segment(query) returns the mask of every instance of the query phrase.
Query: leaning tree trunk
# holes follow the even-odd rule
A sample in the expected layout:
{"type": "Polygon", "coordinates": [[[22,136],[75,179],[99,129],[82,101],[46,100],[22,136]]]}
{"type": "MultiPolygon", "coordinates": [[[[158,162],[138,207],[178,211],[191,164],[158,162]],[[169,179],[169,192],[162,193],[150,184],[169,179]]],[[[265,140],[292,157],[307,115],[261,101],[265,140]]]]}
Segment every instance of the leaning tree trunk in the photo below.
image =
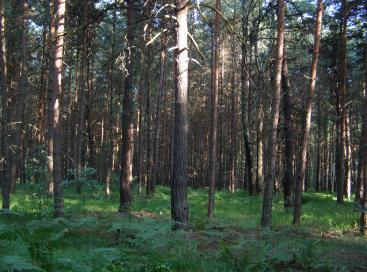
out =
{"type": "Polygon", "coordinates": [[[271,125],[267,149],[267,156],[269,161],[265,178],[265,183],[264,196],[262,208],[261,226],[269,228],[271,227],[272,213],[272,201],[275,176],[276,154],[276,143],[279,115],[280,101],[281,79],[284,43],[284,32],[285,2],[284,0],[278,0],[278,10],[277,14],[278,19],[277,32],[277,42],[275,66],[276,71],[275,73],[274,88],[272,100],[271,118],[271,125]]]}
{"type": "Polygon", "coordinates": [[[221,19],[219,13],[221,9],[221,0],[216,0],[216,11],[214,17],[213,51],[211,83],[211,120],[210,131],[209,154],[209,162],[208,177],[209,181],[208,202],[208,218],[212,218],[214,213],[214,206],[216,182],[216,172],[217,150],[217,141],[218,119],[218,97],[219,75],[219,65],[220,43],[220,27],[221,19]]]}
{"type": "Polygon", "coordinates": [[[174,73],[175,79],[175,110],[173,131],[172,160],[171,198],[171,217],[175,222],[173,226],[174,229],[186,229],[188,226],[189,210],[187,200],[187,187],[188,141],[188,107],[187,103],[188,87],[188,43],[187,38],[188,34],[187,17],[189,0],[175,0],[177,21],[176,26],[176,40],[175,61],[175,69],[174,73]]]}
{"type": "Polygon", "coordinates": [[[64,36],[65,10],[65,0],[55,0],[53,3],[53,10],[51,10],[51,42],[49,58],[50,67],[48,88],[49,98],[49,119],[48,129],[52,136],[53,150],[52,154],[53,168],[49,169],[50,173],[53,177],[54,187],[54,199],[55,217],[62,217],[64,213],[64,205],[62,181],[62,142],[61,127],[60,108],[62,89],[62,76],[64,36]]]}
{"type": "Polygon", "coordinates": [[[119,211],[125,212],[129,210],[133,201],[133,197],[131,189],[132,177],[133,146],[134,130],[134,116],[133,105],[134,101],[133,94],[133,85],[134,65],[136,50],[134,46],[135,36],[135,24],[137,15],[135,11],[134,0],[127,0],[127,18],[128,24],[127,37],[127,41],[129,48],[129,56],[127,62],[127,70],[124,85],[123,110],[122,115],[122,136],[123,134],[122,143],[121,170],[120,177],[120,202],[119,211]]]}
{"type": "Polygon", "coordinates": [[[302,130],[300,146],[296,176],[295,199],[293,222],[294,225],[300,225],[301,209],[302,187],[303,182],[305,178],[305,174],[307,163],[307,151],[311,122],[312,106],[316,80],[319,51],[320,45],[322,25],[323,4],[323,0],[318,0],[318,4],[316,20],[312,63],[310,72],[309,91],[305,107],[305,112],[303,118],[303,126],[302,130]]]}

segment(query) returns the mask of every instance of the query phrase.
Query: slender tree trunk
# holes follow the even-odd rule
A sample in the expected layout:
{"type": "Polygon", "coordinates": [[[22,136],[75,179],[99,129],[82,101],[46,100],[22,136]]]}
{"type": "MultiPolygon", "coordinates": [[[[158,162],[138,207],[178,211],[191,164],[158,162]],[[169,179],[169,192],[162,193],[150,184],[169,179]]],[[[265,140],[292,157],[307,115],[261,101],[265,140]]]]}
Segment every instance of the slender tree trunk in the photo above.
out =
{"type": "Polygon", "coordinates": [[[264,178],[263,171],[263,165],[264,167],[263,156],[264,151],[263,148],[263,114],[263,107],[262,103],[263,103],[261,98],[260,96],[259,106],[257,116],[258,123],[257,134],[257,140],[256,138],[257,144],[257,166],[256,179],[257,193],[261,193],[263,186],[263,176],[264,178]]]}
{"type": "MultiPolygon", "coordinates": [[[[161,68],[160,69],[160,76],[157,97],[156,110],[156,114],[154,132],[153,158],[153,166],[152,181],[154,188],[157,183],[158,179],[158,173],[160,168],[159,155],[159,146],[161,117],[161,105],[163,101],[163,97],[165,93],[166,78],[167,62],[166,56],[167,52],[167,32],[164,32],[161,39],[161,43],[160,64],[161,68]]],[[[165,25],[163,22],[163,28],[165,25]]]]}
{"type": "MultiPolygon", "coordinates": [[[[232,72],[230,76],[230,114],[228,115],[229,119],[230,119],[228,123],[230,124],[229,130],[230,142],[228,162],[229,166],[229,191],[233,193],[237,188],[236,179],[236,175],[235,171],[236,169],[237,147],[237,131],[236,122],[237,124],[236,117],[236,91],[235,68],[235,58],[236,57],[232,56],[232,72]]],[[[231,46],[232,48],[231,52],[235,52],[235,46],[233,42],[231,46]]],[[[251,188],[253,193],[253,183],[251,188]]],[[[247,147],[250,145],[247,141],[247,147]]],[[[251,165],[252,163],[252,157],[251,159],[251,165]]]]}
{"type": "Polygon", "coordinates": [[[315,181],[315,191],[319,191],[323,189],[322,182],[321,173],[322,175],[321,167],[322,169],[322,153],[321,149],[322,141],[321,133],[322,129],[321,114],[321,100],[320,97],[317,101],[317,137],[316,150],[317,148],[316,155],[316,160],[315,181]]]}
{"type": "MultiPolygon", "coordinates": [[[[109,97],[108,106],[109,104],[108,121],[108,146],[106,149],[107,163],[107,168],[104,182],[105,186],[105,192],[108,197],[110,194],[110,184],[112,179],[113,157],[114,142],[113,139],[114,133],[113,135],[114,115],[114,83],[115,53],[115,47],[116,25],[116,8],[113,14],[113,30],[112,37],[111,52],[112,50],[111,56],[112,60],[110,64],[111,65],[110,70],[110,80],[109,97]]],[[[115,0],[115,5],[117,1],[115,0]]]]}
{"type": "Polygon", "coordinates": [[[305,174],[307,163],[307,151],[308,145],[309,135],[311,124],[312,106],[316,80],[318,59],[319,53],[321,36],[322,26],[323,4],[323,0],[318,0],[318,3],[316,19],[314,41],[313,55],[311,69],[310,73],[309,90],[308,96],[306,102],[305,108],[305,112],[303,118],[303,124],[301,140],[298,161],[296,176],[295,199],[295,204],[293,220],[293,225],[299,225],[301,222],[302,185],[305,178],[305,174]]]}
{"type": "Polygon", "coordinates": [[[216,172],[217,150],[217,141],[218,119],[218,98],[219,76],[219,66],[220,44],[221,19],[219,14],[217,13],[221,11],[221,0],[216,0],[216,11],[214,15],[214,22],[213,45],[212,63],[211,80],[211,110],[210,115],[211,115],[209,151],[209,162],[208,177],[209,181],[208,204],[208,218],[212,218],[214,214],[215,197],[216,179],[216,172]]]}
{"type": "Polygon", "coordinates": [[[361,224],[361,233],[365,235],[367,234],[367,211],[366,213],[367,207],[367,156],[366,158],[367,150],[367,136],[366,138],[367,132],[367,56],[366,54],[364,89],[364,103],[362,111],[363,111],[362,116],[362,129],[360,138],[359,155],[359,163],[358,172],[357,185],[356,198],[360,201],[361,207],[360,226],[361,224]]]}
{"type": "Polygon", "coordinates": [[[292,184],[294,179],[293,175],[294,171],[293,157],[294,153],[293,142],[294,137],[293,134],[293,127],[291,107],[292,107],[290,93],[291,89],[288,73],[288,66],[286,56],[283,61],[282,74],[283,100],[284,127],[284,160],[284,178],[283,182],[284,204],[285,209],[292,206],[291,200],[292,184]]]}
{"type": "MultiPolygon", "coordinates": [[[[152,87],[151,80],[152,72],[151,68],[153,64],[152,52],[152,48],[151,44],[147,44],[145,54],[146,56],[146,62],[144,61],[145,73],[146,98],[146,114],[145,112],[146,117],[145,121],[146,143],[146,167],[147,165],[146,178],[147,181],[146,186],[146,194],[148,197],[152,197],[154,193],[155,189],[155,184],[152,178],[153,162],[152,154],[151,137],[152,118],[151,105],[152,87]]],[[[151,38],[151,27],[149,24],[146,29],[145,38],[145,42],[148,43],[151,38]]],[[[147,7],[147,17],[150,18],[150,9],[152,8],[149,2],[146,7],[147,7]]],[[[144,57],[143,55],[143,61],[144,57]]]]}
{"type": "Polygon", "coordinates": [[[63,54],[64,38],[65,8],[65,0],[53,0],[53,8],[51,11],[51,42],[49,58],[50,67],[48,88],[49,100],[49,122],[49,127],[48,129],[52,136],[51,140],[52,144],[53,164],[53,168],[48,171],[52,171],[49,176],[53,175],[54,189],[54,199],[55,217],[62,217],[64,213],[64,205],[62,181],[62,153],[61,155],[62,144],[60,108],[62,89],[63,54]]]}
{"type": "Polygon", "coordinates": [[[10,187],[9,170],[9,166],[8,161],[9,161],[8,138],[8,99],[7,76],[7,65],[6,50],[5,27],[4,1],[0,0],[0,88],[2,116],[1,123],[1,151],[2,169],[1,173],[2,187],[2,209],[10,209],[10,187]]]}
{"type": "Polygon", "coordinates": [[[38,134],[37,138],[39,144],[40,143],[44,140],[45,122],[45,114],[47,90],[47,68],[48,64],[47,51],[47,25],[45,24],[43,29],[42,36],[42,48],[41,65],[40,86],[38,108],[38,134]]]}
{"type": "Polygon", "coordinates": [[[340,24],[340,38],[338,52],[338,80],[336,100],[337,104],[336,106],[337,110],[337,120],[336,124],[337,130],[337,134],[335,156],[335,173],[336,179],[337,201],[339,204],[343,203],[344,192],[345,164],[345,154],[344,150],[345,144],[345,119],[346,115],[345,105],[347,82],[346,44],[347,18],[348,11],[347,0],[341,0],[341,8],[342,16],[340,24]]]}
{"type": "Polygon", "coordinates": [[[344,181],[345,181],[344,186],[344,196],[350,199],[352,194],[352,154],[350,126],[350,115],[347,109],[345,109],[345,120],[344,118],[345,123],[344,136],[345,139],[344,150],[345,157],[344,166],[345,171],[344,176],[345,174],[344,181]]]}
{"type": "Polygon", "coordinates": [[[28,25],[27,21],[28,11],[28,2],[25,0],[17,0],[17,4],[21,10],[20,15],[20,29],[21,37],[20,64],[19,71],[14,72],[17,73],[16,80],[18,80],[18,87],[16,97],[15,116],[13,128],[12,143],[13,149],[11,157],[9,161],[11,180],[10,190],[13,194],[15,191],[15,187],[18,176],[21,180],[20,172],[22,153],[23,152],[22,147],[23,147],[22,143],[24,123],[24,104],[27,93],[27,47],[28,25]]]}
{"type": "Polygon", "coordinates": [[[279,116],[280,100],[281,82],[281,78],[283,58],[284,40],[284,28],[285,6],[285,0],[277,0],[278,6],[277,18],[278,22],[277,29],[277,42],[275,66],[276,70],[275,75],[273,96],[272,100],[271,117],[271,130],[269,134],[268,147],[267,145],[268,158],[269,164],[267,168],[268,170],[265,177],[265,186],[262,210],[261,222],[261,226],[269,228],[271,227],[272,219],[272,201],[274,185],[275,176],[276,156],[276,146],[277,132],[279,116]]]}
{"type": "Polygon", "coordinates": [[[124,90],[122,120],[122,136],[123,134],[122,143],[121,170],[120,179],[120,202],[119,211],[124,212],[129,211],[131,205],[133,201],[133,195],[131,190],[132,176],[133,145],[134,137],[134,115],[133,102],[134,104],[133,85],[134,63],[136,55],[136,49],[134,48],[135,36],[135,32],[136,14],[134,2],[133,0],[127,0],[127,20],[128,24],[127,37],[127,41],[129,48],[129,54],[127,62],[127,73],[125,77],[124,90]]]}
{"type": "MultiPolygon", "coordinates": [[[[86,26],[86,29],[84,29],[82,41],[82,53],[80,78],[79,103],[79,118],[77,127],[76,144],[75,164],[76,168],[76,177],[74,178],[79,178],[80,173],[82,165],[83,138],[84,130],[86,119],[86,107],[87,87],[86,89],[87,81],[87,77],[88,55],[88,37],[89,33],[88,26],[86,26]]],[[[89,8],[90,0],[84,0],[82,5],[83,9],[83,25],[87,25],[89,18],[89,8]]],[[[81,188],[78,188],[79,193],[81,188]]]]}
{"type": "Polygon", "coordinates": [[[53,119],[54,112],[53,104],[55,103],[54,98],[54,93],[56,87],[51,85],[52,83],[57,84],[51,81],[51,76],[54,76],[55,72],[55,51],[56,35],[55,16],[57,12],[57,7],[55,7],[55,2],[51,0],[50,5],[50,20],[49,41],[50,45],[49,50],[49,59],[48,64],[49,62],[48,95],[48,117],[47,121],[48,129],[47,135],[48,153],[47,165],[48,171],[48,194],[53,194],[54,190],[54,178],[53,171],[54,173],[53,158],[54,151],[53,130],[53,124],[54,120],[53,119]]]}
{"type": "Polygon", "coordinates": [[[188,106],[187,101],[188,97],[188,43],[187,39],[188,35],[187,17],[189,0],[175,0],[176,8],[176,16],[177,20],[176,27],[176,39],[177,47],[175,51],[175,106],[174,104],[175,112],[173,132],[172,161],[171,199],[171,216],[174,222],[173,229],[185,229],[188,227],[189,211],[187,200],[187,179],[188,143],[188,106]]]}

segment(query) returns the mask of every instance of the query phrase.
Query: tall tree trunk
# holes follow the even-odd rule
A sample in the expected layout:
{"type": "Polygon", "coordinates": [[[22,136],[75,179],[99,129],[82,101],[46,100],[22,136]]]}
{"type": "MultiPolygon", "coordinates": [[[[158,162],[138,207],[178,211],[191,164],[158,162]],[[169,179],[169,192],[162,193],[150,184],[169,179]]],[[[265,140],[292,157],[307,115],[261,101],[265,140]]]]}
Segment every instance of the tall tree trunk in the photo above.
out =
{"type": "Polygon", "coordinates": [[[365,235],[367,234],[367,211],[366,213],[367,207],[367,156],[366,158],[367,150],[367,136],[366,138],[367,132],[367,54],[366,56],[365,68],[364,91],[364,95],[363,93],[364,98],[362,118],[362,129],[360,138],[359,155],[359,162],[357,182],[356,195],[357,200],[359,200],[361,205],[361,214],[360,219],[361,229],[361,233],[365,235]]]}
{"type": "Polygon", "coordinates": [[[256,192],[255,184],[256,182],[256,176],[254,166],[252,153],[250,139],[250,125],[252,108],[251,104],[252,94],[252,88],[250,70],[250,65],[252,64],[247,61],[251,59],[251,49],[248,53],[248,36],[249,12],[247,9],[249,4],[245,1],[243,1],[242,6],[242,11],[244,14],[242,18],[242,32],[244,39],[242,42],[241,47],[242,58],[241,61],[241,109],[242,131],[245,155],[246,169],[245,167],[244,186],[248,188],[250,196],[256,192]],[[247,115],[246,112],[246,96],[248,101],[247,106],[247,115]]]}
{"type": "Polygon", "coordinates": [[[281,80],[283,58],[284,40],[284,34],[285,0],[278,0],[277,22],[277,42],[275,66],[276,71],[275,74],[274,87],[272,100],[271,117],[271,125],[267,149],[269,164],[267,168],[268,170],[265,177],[265,185],[263,203],[262,207],[261,226],[269,228],[271,227],[272,217],[272,201],[275,175],[276,157],[276,144],[279,115],[280,102],[281,80]]]}
{"type": "Polygon", "coordinates": [[[42,44],[41,67],[40,83],[39,84],[40,88],[39,92],[38,113],[38,133],[37,137],[38,143],[40,143],[44,140],[45,120],[46,97],[47,95],[47,68],[48,64],[47,51],[47,25],[45,24],[43,28],[42,37],[42,44]]]}
{"type": "Polygon", "coordinates": [[[10,209],[10,187],[9,170],[9,166],[8,161],[9,161],[8,138],[8,99],[7,76],[7,65],[6,50],[5,27],[4,1],[0,0],[0,88],[2,116],[1,123],[1,151],[2,169],[1,173],[2,187],[2,209],[10,209]]]}
{"type": "Polygon", "coordinates": [[[283,61],[282,74],[283,100],[284,127],[284,160],[285,158],[284,167],[284,178],[283,182],[284,204],[285,209],[292,206],[291,200],[292,184],[294,179],[293,175],[294,171],[293,157],[294,153],[293,142],[293,128],[291,107],[292,107],[291,101],[290,90],[291,87],[290,84],[288,72],[288,66],[286,56],[283,61]]]}
{"type": "Polygon", "coordinates": [[[171,216],[174,221],[173,229],[184,229],[188,228],[189,210],[187,199],[187,179],[188,143],[188,106],[187,101],[188,97],[188,43],[187,39],[188,35],[188,30],[187,17],[189,0],[175,0],[177,21],[176,26],[176,37],[175,64],[175,113],[173,130],[172,161],[171,199],[171,216]]]}
{"type": "MultiPolygon", "coordinates": [[[[115,80],[114,79],[115,57],[115,48],[116,26],[116,9],[114,9],[113,16],[113,26],[112,24],[113,30],[112,37],[111,52],[112,50],[111,56],[112,60],[110,63],[111,67],[110,68],[110,80],[109,97],[108,106],[109,104],[108,119],[108,146],[106,149],[106,154],[107,158],[106,165],[106,170],[104,183],[105,185],[105,192],[108,197],[110,194],[110,184],[112,179],[113,157],[114,142],[113,139],[114,133],[113,135],[114,115],[114,84],[115,80]]],[[[115,5],[117,1],[115,0],[115,5]]]]}
{"type": "Polygon", "coordinates": [[[337,201],[339,204],[343,203],[344,191],[345,165],[345,154],[344,150],[345,142],[345,123],[346,111],[345,109],[347,81],[346,44],[346,39],[348,8],[347,4],[347,0],[341,0],[341,11],[340,32],[340,36],[338,52],[338,72],[337,70],[338,77],[337,81],[336,98],[337,120],[336,124],[337,130],[337,134],[335,156],[335,175],[336,179],[337,201]]]}
{"type": "Polygon", "coordinates": [[[52,171],[54,186],[54,199],[55,217],[62,217],[64,213],[64,205],[62,181],[62,153],[61,155],[62,144],[60,108],[62,89],[63,53],[64,39],[65,7],[65,0],[53,0],[53,8],[51,11],[51,42],[49,58],[50,67],[48,88],[49,100],[49,120],[48,129],[52,136],[51,141],[53,143],[52,147],[53,161],[53,168],[48,171],[52,171]]]}
{"type": "Polygon", "coordinates": [[[53,194],[54,190],[54,154],[53,124],[54,112],[55,94],[58,90],[57,82],[52,82],[56,79],[50,77],[55,76],[55,60],[56,48],[55,50],[56,42],[56,33],[55,16],[57,12],[57,7],[55,7],[55,1],[50,1],[50,18],[49,41],[49,59],[48,64],[49,64],[48,87],[48,105],[47,122],[48,128],[47,135],[48,155],[47,159],[48,177],[47,176],[48,184],[48,194],[53,194]]]}
{"type": "MultiPolygon", "coordinates": [[[[88,26],[87,26],[89,18],[89,10],[90,0],[83,0],[82,4],[83,10],[83,23],[86,27],[83,32],[82,43],[82,50],[80,80],[80,88],[79,93],[80,95],[78,99],[79,105],[79,118],[77,126],[76,145],[75,163],[76,171],[76,177],[74,178],[79,178],[80,173],[82,165],[83,138],[86,117],[86,111],[87,83],[87,77],[88,55],[88,47],[89,43],[88,39],[89,33],[88,26]]],[[[81,188],[78,188],[79,193],[81,188]]]]}
{"type": "MultiPolygon", "coordinates": [[[[146,167],[147,165],[146,178],[147,181],[146,186],[146,194],[148,197],[152,197],[154,193],[155,189],[155,184],[152,178],[153,161],[152,156],[151,137],[152,117],[151,106],[152,86],[151,82],[152,72],[151,68],[153,64],[152,51],[152,47],[150,43],[151,37],[151,27],[148,23],[146,30],[145,36],[146,48],[145,52],[146,60],[145,61],[143,56],[145,71],[146,100],[146,114],[145,112],[146,117],[145,121],[146,143],[146,167]]],[[[146,8],[146,17],[150,18],[150,10],[152,7],[150,2],[148,1],[146,8]]]]}
{"type": "Polygon", "coordinates": [[[217,144],[218,118],[218,98],[219,76],[219,66],[220,44],[221,20],[219,13],[221,10],[221,0],[216,0],[216,11],[214,15],[214,22],[213,45],[212,63],[211,80],[211,108],[210,115],[211,119],[210,130],[209,155],[209,161],[208,178],[209,182],[208,201],[208,218],[212,218],[214,214],[215,197],[216,179],[217,144]]]}
{"type": "Polygon", "coordinates": [[[134,0],[127,0],[127,20],[128,24],[127,37],[127,41],[129,48],[129,54],[126,66],[127,66],[127,70],[124,84],[122,122],[122,151],[121,162],[120,185],[120,202],[119,211],[124,212],[128,211],[133,201],[133,195],[131,190],[132,176],[133,147],[134,129],[134,115],[133,102],[134,104],[133,88],[134,62],[136,55],[136,51],[134,43],[135,39],[136,18],[137,14],[135,9],[134,0]]]}
{"type": "MultiPolygon", "coordinates": [[[[158,179],[158,173],[160,168],[159,155],[159,146],[161,117],[161,105],[163,101],[163,97],[165,93],[167,62],[166,53],[167,55],[167,32],[165,31],[162,36],[161,41],[160,65],[161,66],[160,71],[160,76],[157,96],[156,111],[155,123],[154,132],[153,158],[153,164],[152,183],[156,186],[158,179]]],[[[165,25],[163,22],[163,28],[165,25]]],[[[163,128],[162,131],[163,134],[163,128]]]]}
{"type": "Polygon", "coordinates": [[[315,190],[318,191],[323,188],[321,174],[322,176],[322,153],[321,148],[322,142],[321,131],[322,133],[321,110],[321,101],[320,96],[318,100],[317,98],[317,130],[316,157],[315,181],[315,190]]]}
{"type": "MultiPolygon", "coordinates": [[[[230,76],[230,113],[228,116],[230,120],[229,121],[230,126],[229,127],[229,135],[230,139],[229,140],[230,144],[229,149],[228,163],[229,169],[228,167],[229,181],[229,192],[235,192],[237,187],[236,180],[236,175],[235,170],[236,170],[237,146],[237,140],[236,113],[236,93],[235,62],[235,58],[236,57],[232,56],[232,61],[231,67],[232,72],[230,76]]],[[[235,53],[235,45],[232,41],[231,46],[231,51],[235,53]]],[[[251,162],[252,164],[252,159],[251,162]]]]}
{"type": "Polygon", "coordinates": [[[305,112],[303,118],[303,124],[301,136],[301,140],[298,161],[296,176],[295,197],[295,203],[293,221],[293,225],[299,225],[301,217],[302,193],[302,185],[305,178],[305,174],[307,163],[307,151],[308,145],[309,135],[311,124],[311,119],[313,98],[315,89],[316,78],[321,36],[322,26],[323,4],[323,0],[318,0],[318,4],[316,18],[314,41],[313,55],[311,69],[310,73],[309,90],[308,96],[306,102],[305,108],[305,112]]]}
{"type": "Polygon", "coordinates": [[[9,161],[11,180],[10,191],[14,193],[15,189],[16,182],[18,177],[21,179],[20,173],[22,153],[23,143],[22,145],[24,122],[24,104],[27,93],[27,47],[28,25],[27,20],[28,6],[28,2],[25,0],[17,0],[17,4],[21,10],[20,15],[21,46],[20,55],[21,56],[20,63],[19,71],[16,71],[17,75],[16,78],[18,81],[18,87],[16,97],[15,116],[13,128],[12,143],[13,149],[11,157],[9,161]]]}

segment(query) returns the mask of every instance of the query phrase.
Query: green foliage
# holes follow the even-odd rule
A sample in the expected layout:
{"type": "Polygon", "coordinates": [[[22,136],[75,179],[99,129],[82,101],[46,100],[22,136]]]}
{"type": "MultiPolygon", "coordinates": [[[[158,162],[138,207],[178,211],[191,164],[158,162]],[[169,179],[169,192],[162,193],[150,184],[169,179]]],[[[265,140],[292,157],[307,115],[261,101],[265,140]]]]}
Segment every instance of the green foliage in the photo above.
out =
{"type": "MultiPolygon", "coordinates": [[[[102,188],[85,185],[83,189],[84,198],[75,191],[75,183],[65,189],[65,205],[66,219],[53,219],[50,212],[42,212],[41,209],[52,209],[52,200],[42,193],[42,187],[24,186],[19,187],[18,194],[13,197],[12,210],[0,210],[0,271],[103,271],[122,272],[163,271],[342,271],[354,266],[359,267],[366,265],[365,260],[357,254],[367,254],[367,247],[364,238],[355,237],[351,234],[358,218],[352,213],[354,204],[348,202],[344,205],[336,205],[333,196],[317,193],[306,193],[302,219],[303,227],[298,230],[290,226],[292,214],[284,210],[281,195],[274,198],[274,229],[268,232],[257,228],[260,220],[261,202],[260,197],[251,197],[243,192],[217,192],[215,216],[214,220],[206,220],[207,191],[203,189],[189,190],[190,220],[192,230],[187,232],[171,230],[170,211],[170,188],[158,187],[154,198],[145,198],[136,194],[131,216],[117,213],[118,194],[112,193],[111,198],[103,197],[102,188]],[[330,238],[325,239],[321,236],[329,234],[330,238]],[[345,254],[340,256],[338,252],[345,254]]],[[[85,180],[93,180],[92,176],[85,175],[85,180]]]]}

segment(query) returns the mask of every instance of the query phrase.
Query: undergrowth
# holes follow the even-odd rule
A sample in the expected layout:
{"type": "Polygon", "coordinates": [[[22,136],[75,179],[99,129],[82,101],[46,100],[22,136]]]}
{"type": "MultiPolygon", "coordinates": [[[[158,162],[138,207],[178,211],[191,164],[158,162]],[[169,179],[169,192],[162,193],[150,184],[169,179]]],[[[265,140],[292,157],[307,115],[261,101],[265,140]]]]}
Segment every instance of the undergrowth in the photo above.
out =
{"type": "Polygon", "coordinates": [[[333,196],[321,193],[306,193],[303,206],[302,227],[297,229],[291,227],[292,212],[284,210],[281,196],[275,196],[273,208],[273,230],[264,232],[259,227],[261,208],[261,197],[249,197],[245,192],[217,192],[215,218],[210,221],[206,220],[207,191],[203,189],[189,190],[190,218],[191,230],[187,232],[171,231],[170,210],[170,188],[158,187],[154,197],[150,200],[136,194],[131,216],[117,213],[118,199],[117,192],[108,197],[85,185],[81,196],[72,187],[65,190],[65,218],[59,219],[52,218],[52,199],[41,192],[45,190],[37,185],[19,187],[17,194],[12,196],[11,211],[0,211],[0,271],[163,271],[338,271],[367,271],[367,246],[364,239],[355,235],[358,216],[353,210],[353,205],[350,201],[343,205],[337,205],[333,196]]]}

